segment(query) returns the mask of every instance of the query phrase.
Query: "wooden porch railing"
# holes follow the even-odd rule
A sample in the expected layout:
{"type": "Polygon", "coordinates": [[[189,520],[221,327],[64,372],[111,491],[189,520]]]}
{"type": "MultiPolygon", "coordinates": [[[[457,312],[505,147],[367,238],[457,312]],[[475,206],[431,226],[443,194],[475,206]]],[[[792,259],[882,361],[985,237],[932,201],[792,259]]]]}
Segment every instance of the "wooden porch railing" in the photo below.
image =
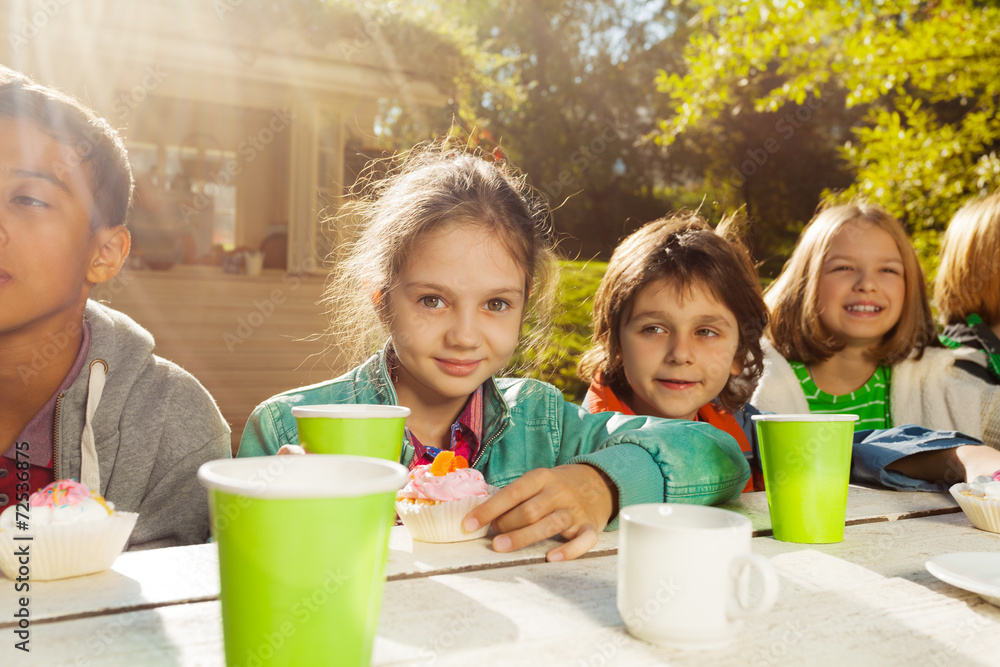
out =
{"type": "Polygon", "coordinates": [[[323,278],[266,271],[259,276],[225,274],[217,267],[175,267],[167,272],[128,269],[111,283],[94,287],[91,297],[130,316],[153,334],[156,341],[155,353],[182,366],[200,380],[213,395],[231,428],[234,453],[251,410],[260,402],[281,391],[329,379],[336,374],[327,364],[335,355],[321,358],[325,345],[319,341],[302,340],[323,331],[327,325],[318,302],[322,296],[323,278]]]}

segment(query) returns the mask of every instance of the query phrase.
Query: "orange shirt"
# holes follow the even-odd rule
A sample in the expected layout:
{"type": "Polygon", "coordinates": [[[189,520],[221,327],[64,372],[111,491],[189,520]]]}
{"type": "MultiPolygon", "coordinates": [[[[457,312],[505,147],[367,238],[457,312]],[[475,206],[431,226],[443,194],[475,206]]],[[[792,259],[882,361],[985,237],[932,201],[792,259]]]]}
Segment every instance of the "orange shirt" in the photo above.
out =
{"type": "MultiPolygon", "coordinates": [[[[752,452],[752,447],[743,430],[739,425],[733,415],[710,402],[697,411],[697,420],[708,423],[734,437],[743,452],[752,452]]],[[[612,411],[620,412],[627,415],[637,415],[634,411],[618,397],[614,393],[609,386],[599,383],[599,378],[590,385],[582,407],[593,413],[612,411]]],[[[764,490],[763,476],[758,470],[752,470],[752,475],[743,491],[764,490]]]]}

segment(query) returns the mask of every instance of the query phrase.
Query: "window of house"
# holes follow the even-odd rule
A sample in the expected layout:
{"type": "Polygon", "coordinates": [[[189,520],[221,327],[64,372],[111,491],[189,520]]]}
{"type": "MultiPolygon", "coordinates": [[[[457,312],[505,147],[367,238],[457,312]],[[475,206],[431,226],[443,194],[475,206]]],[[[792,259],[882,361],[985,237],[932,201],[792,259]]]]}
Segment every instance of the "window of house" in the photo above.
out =
{"type": "Polygon", "coordinates": [[[136,184],[136,197],[130,225],[133,237],[134,253],[155,269],[179,263],[195,264],[218,263],[223,253],[236,247],[237,186],[230,179],[220,176],[224,164],[236,158],[236,152],[196,145],[131,142],[128,149],[136,184]]]}

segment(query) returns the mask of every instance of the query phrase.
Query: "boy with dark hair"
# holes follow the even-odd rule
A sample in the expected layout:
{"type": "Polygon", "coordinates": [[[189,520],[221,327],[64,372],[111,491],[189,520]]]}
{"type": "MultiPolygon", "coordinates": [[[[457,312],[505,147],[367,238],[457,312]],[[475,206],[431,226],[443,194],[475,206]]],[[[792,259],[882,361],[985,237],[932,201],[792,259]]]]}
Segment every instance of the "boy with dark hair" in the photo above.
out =
{"type": "Polygon", "coordinates": [[[116,278],[130,249],[130,235],[124,225],[131,202],[133,182],[125,148],[115,130],[75,99],[40,85],[23,75],[0,65],[0,511],[53,480],[74,477],[112,501],[118,510],[140,512],[129,548],[151,548],[205,542],[209,535],[207,495],[195,479],[198,466],[206,461],[230,456],[229,430],[211,396],[193,377],[172,363],[153,355],[154,338],[127,316],[87,299],[93,286],[116,278]]]}

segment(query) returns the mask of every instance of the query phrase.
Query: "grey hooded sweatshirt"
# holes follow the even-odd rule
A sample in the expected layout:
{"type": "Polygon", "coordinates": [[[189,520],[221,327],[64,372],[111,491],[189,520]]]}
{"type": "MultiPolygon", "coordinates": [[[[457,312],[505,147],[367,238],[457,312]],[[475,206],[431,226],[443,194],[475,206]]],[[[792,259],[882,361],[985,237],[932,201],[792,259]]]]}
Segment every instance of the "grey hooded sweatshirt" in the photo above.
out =
{"type": "Polygon", "coordinates": [[[75,478],[85,482],[99,473],[99,492],[119,510],[140,513],[127,548],[146,549],[206,542],[210,535],[207,494],[196,478],[198,467],[206,461],[230,457],[230,429],[208,391],[191,375],[172,362],[153,355],[154,337],[128,316],[89,300],[84,315],[90,330],[90,348],[80,376],[57,398],[53,462],[55,479],[75,478]],[[96,450],[96,465],[83,463],[88,451],[96,450]]]}

